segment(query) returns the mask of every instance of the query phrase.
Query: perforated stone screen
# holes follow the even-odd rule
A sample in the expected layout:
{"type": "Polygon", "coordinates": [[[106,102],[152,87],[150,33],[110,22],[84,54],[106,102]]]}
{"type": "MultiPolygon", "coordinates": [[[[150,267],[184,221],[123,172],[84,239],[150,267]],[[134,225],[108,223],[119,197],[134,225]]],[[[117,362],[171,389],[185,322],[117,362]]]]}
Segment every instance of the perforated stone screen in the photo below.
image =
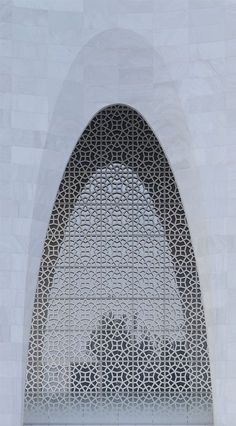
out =
{"type": "Polygon", "coordinates": [[[73,152],[65,171],[52,212],[44,247],[34,305],[29,345],[25,399],[25,424],[129,424],[212,424],[212,403],[210,374],[205,322],[195,259],[187,222],[178,189],[169,164],[157,139],[143,118],[131,108],[123,105],[113,105],[99,112],[84,131],[73,152]]]}

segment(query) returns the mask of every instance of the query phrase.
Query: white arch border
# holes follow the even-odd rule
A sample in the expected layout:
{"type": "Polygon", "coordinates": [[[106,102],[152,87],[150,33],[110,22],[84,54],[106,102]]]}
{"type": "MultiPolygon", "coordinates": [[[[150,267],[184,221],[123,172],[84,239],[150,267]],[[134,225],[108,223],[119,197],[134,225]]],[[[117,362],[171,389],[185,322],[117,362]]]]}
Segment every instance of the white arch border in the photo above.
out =
{"type": "MultiPolygon", "coordinates": [[[[25,299],[25,323],[24,350],[22,366],[24,376],[33,303],[37,282],[39,267],[48,223],[60,181],[67,163],[77,141],[93,116],[101,109],[111,104],[126,104],[137,110],[144,118],[153,130],[167,157],[178,185],[189,225],[199,273],[202,296],[206,319],[213,388],[214,412],[214,424],[218,426],[217,415],[216,373],[214,369],[214,321],[208,301],[212,300],[208,259],[201,255],[199,242],[204,239],[207,232],[206,221],[198,169],[195,162],[190,132],[188,128],[188,120],[182,108],[174,82],[169,78],[168,71],[160,54],[138,34],[130,30],[112,29],[100,33],[92,38],[78,53],[61,88],[50,123],[39,171],[31,226],[25,299]]],[[[22,413],[23,409],[24,384],[22,382],[22,413]]]]}

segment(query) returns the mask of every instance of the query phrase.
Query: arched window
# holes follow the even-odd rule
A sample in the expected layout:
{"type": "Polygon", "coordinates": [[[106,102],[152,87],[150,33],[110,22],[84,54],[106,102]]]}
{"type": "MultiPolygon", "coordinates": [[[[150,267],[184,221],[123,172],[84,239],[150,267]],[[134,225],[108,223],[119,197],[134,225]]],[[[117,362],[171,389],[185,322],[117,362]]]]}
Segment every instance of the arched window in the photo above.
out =
{"type": "Polygon", "coordinates": [[[194,254],[187,222],[176,182],[164,153],[157,139],[143,118],[133,109],[124,105],[113,105],[99,112],[85,129],[72,154],[61,182],[51,217],[45,242],[34,305],[29,346],[25,398],[25,424],[135,424],[212,424],[212,396],[205,321],[194,254]]]}

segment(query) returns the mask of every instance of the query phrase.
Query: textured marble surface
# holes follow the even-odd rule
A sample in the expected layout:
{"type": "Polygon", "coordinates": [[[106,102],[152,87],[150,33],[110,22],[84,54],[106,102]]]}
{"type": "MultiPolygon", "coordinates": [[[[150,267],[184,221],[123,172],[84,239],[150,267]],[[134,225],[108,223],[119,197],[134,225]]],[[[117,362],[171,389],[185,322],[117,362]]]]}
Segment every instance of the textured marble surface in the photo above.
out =
{"type": "Polygon", "coordinates": [[[138,110],[150,124],[163,147],[173,169],[183,200],[190,227],[199,270],[208,331],[213,385],[215,426],[234,426],[236,413],[236,294],[235,271],[236,239],[236,10],[236,0],[0,0],[0,163],[0,404],[0,424],[6,426],[22,426],[25,361],[32,306],[41,254],[49,217],[63,171],[75,144],[88,122],[97,111],[108,104],[120,102],[129,104],[138,110]]]}

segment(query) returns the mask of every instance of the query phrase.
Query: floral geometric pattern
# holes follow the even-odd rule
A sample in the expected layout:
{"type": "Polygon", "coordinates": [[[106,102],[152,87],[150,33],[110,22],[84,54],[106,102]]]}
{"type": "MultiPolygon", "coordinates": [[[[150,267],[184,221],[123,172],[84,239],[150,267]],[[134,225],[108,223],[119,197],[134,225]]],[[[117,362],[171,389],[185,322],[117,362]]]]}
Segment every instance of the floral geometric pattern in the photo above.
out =
{"type": "Polygon", "coordinates": [[[124,105],[113,105],[99,112],[85,129],[72,154],[62,179],[51,216],[44,247],[34,305],[28,355],[25,395],[25,423],[32,424],[65,422],[71,424],[212,424],[212,395],[205,320],[195,259],[188,226],[180,196],[173,174],[159,142],[143,118],[133,109],[124,105]]]}

